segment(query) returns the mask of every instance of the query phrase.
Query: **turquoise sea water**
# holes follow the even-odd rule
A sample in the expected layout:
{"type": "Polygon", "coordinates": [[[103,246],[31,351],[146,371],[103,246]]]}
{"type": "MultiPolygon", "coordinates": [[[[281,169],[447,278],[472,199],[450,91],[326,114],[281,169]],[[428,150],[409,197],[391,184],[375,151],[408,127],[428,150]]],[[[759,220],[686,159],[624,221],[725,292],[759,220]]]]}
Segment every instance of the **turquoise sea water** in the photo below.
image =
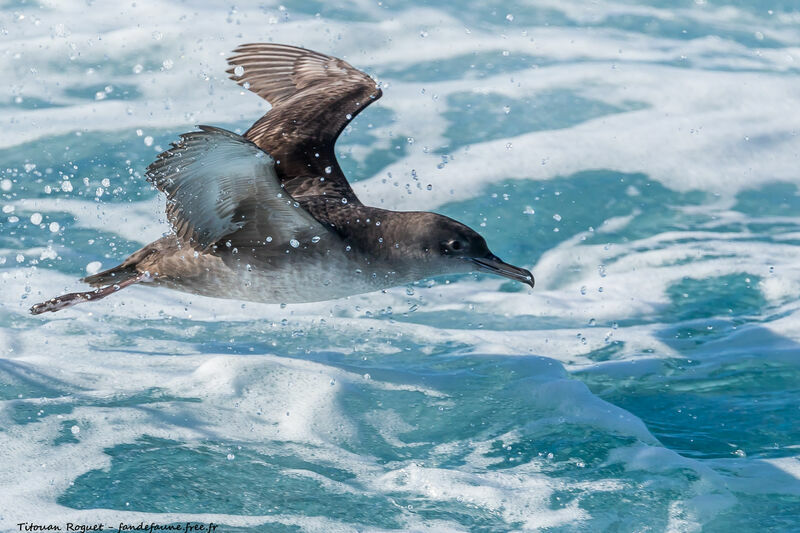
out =
{"type": "Polygon", "coordinates": [[[0,3],[0,60],[5,77],[0,99],[0,530],[19,531],[17,523],[217,523],[220,531],[800,531],[800,112],[800,6],[790,1],[326,2],[238,3],[143,1],[112,6],[78,0],[0,3]],[[207,123],[243,132],[268,106],[226,79],[224,57],[241,42],[270,41],[301,45],[345,58],[383,83],[385,96],[356,119],[337,144],[340,160],[363,202],[388,208],[436,210],[477,228],[497,255],[534,271],[536,288],[476,275],[426,280],[408,287],[316,304],[278,306],[219,300],[138,286],[97,303],[34,318],[26,310],[35,302],[81,287],[77,277],[111,266],[167,230],[161,197],[142,179],[144,168],[180,134],[207,123]]]}

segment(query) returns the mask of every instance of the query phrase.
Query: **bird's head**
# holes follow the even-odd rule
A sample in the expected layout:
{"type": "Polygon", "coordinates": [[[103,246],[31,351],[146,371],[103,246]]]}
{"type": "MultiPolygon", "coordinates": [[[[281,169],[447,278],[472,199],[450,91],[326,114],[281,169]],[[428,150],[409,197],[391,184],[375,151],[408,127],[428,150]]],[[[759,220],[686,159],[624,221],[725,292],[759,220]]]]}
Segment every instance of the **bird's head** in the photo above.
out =
{"type": "Polygon", "coordinates": [[[403,232],[406,236],[405,249],[427,264],[429,269],[441,273],[458,273],[474,271],[485,272],[502,276],[534,287],[534,278],[530,271],[504,262],[490,251],[484,238],[471,228],[451,218],[433,213],[409,213],[412,217],[406,225],[403,232]]]}

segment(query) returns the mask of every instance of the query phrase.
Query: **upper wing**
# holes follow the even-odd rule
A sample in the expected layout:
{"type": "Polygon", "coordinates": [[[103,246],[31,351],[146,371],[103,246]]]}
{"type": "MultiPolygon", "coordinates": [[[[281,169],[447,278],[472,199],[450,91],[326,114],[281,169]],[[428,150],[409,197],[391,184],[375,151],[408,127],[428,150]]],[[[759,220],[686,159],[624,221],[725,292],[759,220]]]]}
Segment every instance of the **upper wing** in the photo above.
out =
{"type": "Polygon", "coordinates": [[[229,131],[207,126],[200,126],[201,131],[181,135],[181,140],[170,149],[160,154],[147,170],[147,179],[167,196],[167,217],[178,237],[206,248],[223,239],[238,242],[264,243],[270,237],[279,245],[307,235],[326,231],[282,189],[277,178],[273,159],[248,140],[229,131]]]}
{"type": "Polygon", "coordinates": [[[337,163],[334,152],[335,141],[346,125],[363,109],[383,94],[375,81],[367,75],[340,59],[292,46],[265,43],[241,45],[229,59],[231,79],[266,99],[273,107],[243,135],[276,159],[276,172],[287,191],[299,200],[307,197],[324,195],[359,203],[337,163]]]}

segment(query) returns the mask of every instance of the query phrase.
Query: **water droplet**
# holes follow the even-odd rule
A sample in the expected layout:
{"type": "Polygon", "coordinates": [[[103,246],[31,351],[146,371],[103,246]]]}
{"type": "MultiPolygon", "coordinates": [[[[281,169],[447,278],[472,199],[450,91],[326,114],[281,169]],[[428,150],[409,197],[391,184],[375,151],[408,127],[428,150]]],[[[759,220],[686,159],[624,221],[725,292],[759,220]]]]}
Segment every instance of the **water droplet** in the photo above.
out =
{"type": "Polygon", "coordinates": [[[57,233],[60,229],[60,224],[57,222],[51,222],[49,225],[49,231],[53,233],[57,233]]]}
{"type": "Polygon", "coordinates": [[[414,289],[411,287],[407,287],[406,290],[406,294],[410,296],[414,295],[415,293],[414,289]]]}
{"type": "Polygon", "coordinates": [[[332,171],[332,167],[330,166],[326,166],[324,170],[326,174],[331,174],[332,171]]]}
{"type": "Polygon", "coordinates": [[[562,220],[562,218],[558,213],[554,214],[552,218],[556,221],[558,222],[562,220]]]}
{"type": "Polygon", "coordinates": [[[587,291],[587,287],[585,285],[580,287],[580,291],[581,295],[586,295],[587,291]]]}
{"type": "Polygon", "coordinates": [[[239,65],[234,68],[234,73],[237,77],[241,77],[244,73],[244,67],[240,65],[239,65]]]}
{"type": "Polygon", "coordinates": [[[513,14],[510,14],[510,13],[505,16],[506,20],[510,22],[514,20],[514,18],[513,14]]]}
{"type": "Polygon", "coordinates": [[[313,236],[311,240],[312,243],[318,243],[320,241],[320,237],[318,236],[313,236]]]}
{"type": "Polygon", "coordinates": [[[144,144],[149,147],[150,146],[152,145],[154,140],[152,136],[148,136],[144,137],[144,144]]]}
{"type": "Polygon", "coordinates": [[[30,222],[35,225],[39,225],[42,221],[43,216],[38,212],[33,214],[30,217],[30,222]]]}
{"type": "Polygon", "coordinates": [[[71,433],[74,435],[76,435],[80,433],[80,427],[77,425],[73,425],[70,429],[71,433]]]}
{"type": "Polygon", "coordinates": [[[346,198],[342,198],[341,201],[342,204],[347,204],[348,202],[346,198]]]}
{"type": "Polygon", "coordinates": [[[86,272],[91,275],[96,273],[99,272],[102,265],[101,262],[97,261],[93,261],[93,262],[88,263],[85,268],[86,272]]]}
{"type": "Polygon", "coordinates": [[[235,459],[235,455],[232,453],[228,453],[227,456],[227,460],[230,461],[231,461],[235,459]]]}
{"type": "Polygon", "coordinates": [[[132,68],[132,72],[135,74],[139,74],[143,71],[143,67],[141,64],[137,64],[132,68]]]}

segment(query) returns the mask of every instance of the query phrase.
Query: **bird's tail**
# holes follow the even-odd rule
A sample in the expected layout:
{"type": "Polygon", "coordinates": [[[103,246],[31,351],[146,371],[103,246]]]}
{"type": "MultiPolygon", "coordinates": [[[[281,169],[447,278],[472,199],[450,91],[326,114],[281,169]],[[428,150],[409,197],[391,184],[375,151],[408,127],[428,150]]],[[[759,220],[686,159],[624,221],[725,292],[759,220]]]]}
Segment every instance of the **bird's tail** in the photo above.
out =
{"type": "Polygon", "coordinates": [[[158,249],[155,242],[132,254],[121,264],[110,269],[82,278],[83,282],[87,283],[96,289],[90,291],[70,293],[62,295],[32,306],[30,312],[35,315],[47,312],[55,312],[79,303],[99,300],[124,288],[137,283],[150,280],[150,273],[140,270],[140,263],[145,260],[158,249]]]}
{"type": "Polygon", "coordinates": [[[30,308],[30,312],[35,315],[47,312],[54,312],[84,302],[100,300],[124,288],[145,280],[149,277],[149,273],[131,272],[119,266],[106,271],[83,279],[97,288],[91,291],[68,293],[37,304],[30,308]]]}
{"type": "Polygon", "coordinates": [[[118,284],[138,275],[139,272],[134,265],[127,261],[110,269],[83,278],[80,280],[94,287],[101,287],[110,284],[118,284]]]}

